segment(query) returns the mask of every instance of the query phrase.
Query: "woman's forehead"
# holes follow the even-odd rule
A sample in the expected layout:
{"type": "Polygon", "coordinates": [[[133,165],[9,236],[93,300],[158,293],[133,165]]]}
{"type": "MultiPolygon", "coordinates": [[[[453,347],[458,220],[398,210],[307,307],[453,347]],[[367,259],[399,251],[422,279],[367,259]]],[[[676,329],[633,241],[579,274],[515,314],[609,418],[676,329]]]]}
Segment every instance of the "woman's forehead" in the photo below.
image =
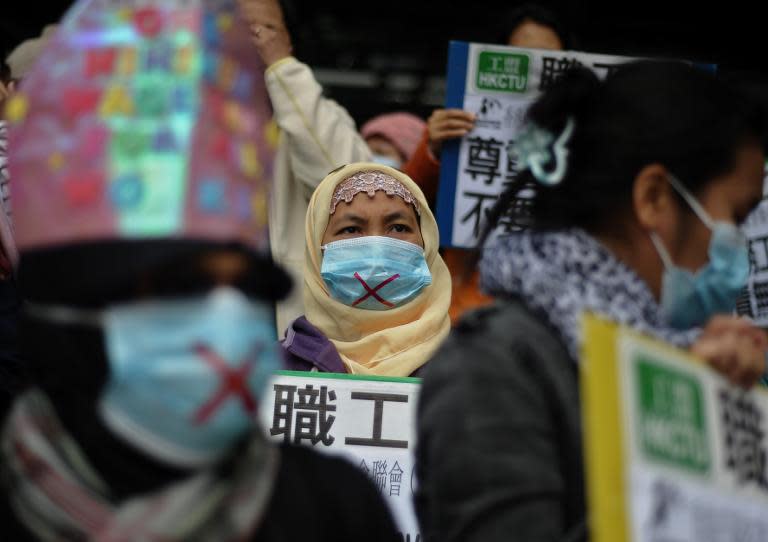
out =
{"type": "Polygon", "coordinates": [[[414,208],[411,204],[407,203],[400,197],[396,195],[389,195],[382,191],[376,191],[374,195],[370,196],[365,192],[358,192],[349,203],[343,200],[339,202],[332,217],[343,217],[346,212],[363,213],[368,216],[385,215],[395,212],[402,212],[407,216],[412,217],[416,220],[416,213],[414,208]]]}
{"type": "Polygon", "coordinates": [[[403,183],[386,172],[380,171],[360,171],[347,178],[338,184],[334,190],[330,205],[330,213],[334,214],[337,205],[341,202],[351,203],[354,197],[363,192],[373,198],[378,192],[383,191],[386,195],[399,197],[405,202],[413,206],[417,214],[419,214],[419,203],[415,196],[403,183]]]}

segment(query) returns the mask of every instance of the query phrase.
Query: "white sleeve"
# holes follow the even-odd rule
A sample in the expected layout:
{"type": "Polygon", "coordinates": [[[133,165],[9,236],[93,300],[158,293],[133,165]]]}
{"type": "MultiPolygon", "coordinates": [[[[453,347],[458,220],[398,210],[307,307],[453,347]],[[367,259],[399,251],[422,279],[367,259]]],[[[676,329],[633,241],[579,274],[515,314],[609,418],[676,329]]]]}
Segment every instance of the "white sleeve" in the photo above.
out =
{"type": "Polygon", "coordinates": [[[266,83],[273,107],[275,120],[281,130],[289,154],[292,174],[307,188],[310,194],[325,176],[334,169],[353,162],[370,160],[371,152],[358,132],[353,120],[345,109],[335,102],[322,96],[322,89],[315,79],[309,67],[290,56],[270,66],[266,72],[266,83]]]}

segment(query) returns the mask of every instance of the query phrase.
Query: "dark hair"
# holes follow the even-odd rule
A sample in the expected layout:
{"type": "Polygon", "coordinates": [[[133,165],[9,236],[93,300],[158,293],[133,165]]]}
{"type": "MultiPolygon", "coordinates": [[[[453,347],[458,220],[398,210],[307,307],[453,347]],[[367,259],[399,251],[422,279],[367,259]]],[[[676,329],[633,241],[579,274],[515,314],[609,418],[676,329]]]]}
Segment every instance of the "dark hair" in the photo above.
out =
{"type": "Polygon", "coordinates": [[[752,141],[766,149],[768,138],[768,117],[765,106],[742,89],[729,85],[710,72],[679,62],[640,61],[622,66],[601,82],[591,70],[580,68],[568,72],[529,108],[526,119],[555,134],[560,134],[570,117],[575,127],[568,143],[567,170],[561,182],[551,187],[538,183],[529,170],[522,171],[502,194],[491,213],[479,246],[483,245],[490,232],[503,220],[514,227],[529,227],[535,229],[555,229],[578,227],[591,231],[611,226],[613,218],[630,208],[634,178],[645,165],[661,163],[695,194],[715,178],[734,168],[737,152],[752,141]]]}
{"type": "Polygon", "coordinates": [[[11,71],[9,67],[5,61],[0,60],[0,82],[7,84],[11,81],[11,71]]]}
{"type": "Polygon", "coordinates": [[[569,29],[556,11],[544,5],[536,3],[526,3],[510,9],[503,18],[504,25],[497,41],[506,44],[510,35],[521,25],[527,21],[531,21],[537,24],[548,27],[553,30],[560,40],[565,50],[575,48],[574,39],[569,29]]]}

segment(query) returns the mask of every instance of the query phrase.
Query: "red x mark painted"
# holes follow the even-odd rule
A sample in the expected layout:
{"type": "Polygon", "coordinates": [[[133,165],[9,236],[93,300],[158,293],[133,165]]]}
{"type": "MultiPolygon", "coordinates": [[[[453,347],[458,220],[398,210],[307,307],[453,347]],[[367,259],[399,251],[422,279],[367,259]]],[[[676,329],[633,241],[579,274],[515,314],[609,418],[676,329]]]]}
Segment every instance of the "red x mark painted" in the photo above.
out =
{"type": "Polygon", "coordinates": [[[384,299],[377,293],[380,289],[400,277],[400,275],[396,274],[382,282],[374,288],[370,288],[368,285],[356,271],[354,277],[360,282],[367,293],[352,304],[352,306],[356,306],[372,296],[381,303],[389,307],[393,307],[394,304],[384,299]]]}
{"type": "Polygon", "coordinates": [[[199,343],[193,348],[199,356],[219,373],[221,380],[220,386],[216,393],[200,408],[194,416],[194,423],[198,425],[206,423],[215,412],[231,396],[238,396],[245,411],[253,415],[256,411],[256,402],[248,387],[247,379],[255,363],[256,354],[250,357],[238,368],[230,368],[222,358],[205,345],[199,343]]]}

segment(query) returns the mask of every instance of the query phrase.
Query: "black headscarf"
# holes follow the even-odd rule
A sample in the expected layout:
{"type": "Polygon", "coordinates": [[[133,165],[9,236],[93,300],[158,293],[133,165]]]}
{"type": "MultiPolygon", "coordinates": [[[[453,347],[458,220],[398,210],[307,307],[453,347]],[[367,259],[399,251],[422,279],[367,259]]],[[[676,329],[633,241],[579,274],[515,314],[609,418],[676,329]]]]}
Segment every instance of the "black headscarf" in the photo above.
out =
{"type": "MultiPolygon", "coordinates": [[[[177,240],[135,242],[102,242],[23,252],[19,268],[19,284],[24,299],[30,303],[98,309],[136,299],[139,291],[148,284],[154,295],[171,297],[205,292],[212,286],[197,269],[197,263],[203,256],[224,250],[242,253],[248,258],[250,273],[235,285],[248,296],[265,301],[275,301],[285,296],[291,287],[288,276],[268,259],[253,253],[240,245],[177,240]]],[[[98,400],[109,376],[103,329],[87,325],[50,323],[23,313],[20,324],[20,351],[28,366],[29,382],[46,393],[54,405],[62,423],[79,443],[93,465],[107,480],[118,498],[140,493],[184,475],[186,471],[155,461],[121,440],[104,426],[97,412],[98,400]]]]}

